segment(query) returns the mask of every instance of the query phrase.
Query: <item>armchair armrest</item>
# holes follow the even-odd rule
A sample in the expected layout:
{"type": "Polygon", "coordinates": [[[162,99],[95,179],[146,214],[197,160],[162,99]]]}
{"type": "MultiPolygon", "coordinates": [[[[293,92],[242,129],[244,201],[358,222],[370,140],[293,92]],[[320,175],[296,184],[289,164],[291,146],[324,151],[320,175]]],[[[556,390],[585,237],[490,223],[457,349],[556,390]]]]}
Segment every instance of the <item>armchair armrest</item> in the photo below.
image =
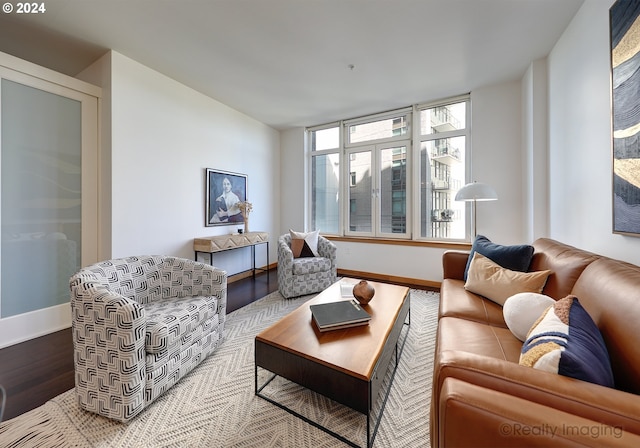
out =
{"type": "Polygon", "coordinates": [[[331,241],[324,237],[319,236],[318,245],[318,251],[319,255],[329,259],[331,262],[331,267],[332,281],[335,281],[337,274],[337,246],[331,241]]]}
{"type": "Polygon", "coordinates": [[[278,240],[278,270],[289,275],[293,275],[293,253],[291,249],[284,236],[280,236],[278,240]]]}
{"type": "Polygon", "coordinates": [[[330,259],[333,267],[336,261],[337,255],[337,248],[335,244],[326,238],[320,236],[318,240],[318,252],[320,256],[330,259]]]}
{"type": "Polygon", "coordinates": [[[448,250],[443,253],[442,261],[443,267],[443,279],[451,279],[464,280],[464,273],[470,252],[468,251],[452,250],[448,250]]]}
{"type": "Polygon", "coordinates": [[[81,272],[71,277],[70,282],[76,392],[84,408],[104,415],[108,406],[109,417],[123,421],[128,420],[142,410],[145,404],[144,392],[146,376],[145,367],[145,331],[146,319],[144,307],[133,300],[108,290],[89,273],[81,272]]]}

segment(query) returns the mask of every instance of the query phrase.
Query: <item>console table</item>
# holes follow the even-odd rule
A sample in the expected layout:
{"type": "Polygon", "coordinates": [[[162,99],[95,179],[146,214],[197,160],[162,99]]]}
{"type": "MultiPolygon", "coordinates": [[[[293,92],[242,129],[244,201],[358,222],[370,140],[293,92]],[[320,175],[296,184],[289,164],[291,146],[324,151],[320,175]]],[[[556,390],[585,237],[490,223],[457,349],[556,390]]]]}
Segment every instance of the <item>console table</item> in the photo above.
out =
{"type": "Polygon", "coordinates": [[[195,259],[197,262],[198,253],[202,253],[209,254],[210,260],[210,264],[213,265],[213,254],[216,253],[246,247],[251,247],[252,255],[252,273],[254,278],[256,271],[269,271],[269,237],[267,232],[249,232],[241,234],[233,234],[223,235],[201,238],[195,238],[194,243],[195,259]],[[266,244],[267,259],[266,262],[266,268],[256,268],[256,258],[255,247],[260,244],[266,244]]]}

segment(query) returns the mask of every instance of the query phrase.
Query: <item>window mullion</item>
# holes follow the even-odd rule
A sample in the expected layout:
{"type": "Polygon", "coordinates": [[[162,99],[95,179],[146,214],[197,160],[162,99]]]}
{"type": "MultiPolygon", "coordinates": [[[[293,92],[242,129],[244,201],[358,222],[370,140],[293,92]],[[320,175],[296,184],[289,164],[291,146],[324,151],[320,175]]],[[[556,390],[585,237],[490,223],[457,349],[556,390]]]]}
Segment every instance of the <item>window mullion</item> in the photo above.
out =
{"type": "Polygon", "coordinates": [[[411,140],[377,145],[376,150],[377,163],[375,172],[378,177],[377,185],[376,236],[388,238],[408,238],[410,234],[410,178],[410,152],[411,140]]]}
{"type": "Polygon", "coordinates": [[[345,209],[345,234],[375,237],[375,214],[376,204],[375,191],[377,179],[375,168],[375,147],[369,145],[345,150],[345,180],[344,185],[345,209]]]}

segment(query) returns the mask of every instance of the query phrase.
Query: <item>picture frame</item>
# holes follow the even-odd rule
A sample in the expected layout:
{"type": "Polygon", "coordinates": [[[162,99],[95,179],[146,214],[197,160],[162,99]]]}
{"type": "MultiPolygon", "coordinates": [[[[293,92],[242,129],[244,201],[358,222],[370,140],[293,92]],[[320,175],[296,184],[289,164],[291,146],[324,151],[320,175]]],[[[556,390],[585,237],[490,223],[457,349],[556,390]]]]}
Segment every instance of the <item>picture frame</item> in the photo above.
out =
{"type": "Polygon", "coordinates": [[[238,225],[244,223],[244,218],[236,203],[247,200],[247,175],[238,173],[208,168],[207,167],[205,172],[206,182],[206,195],[205,226],[238,225]]]}
{"type": "Polygon", "coordinates": [[[640,44],[632,37],[640,32],[640,24],[637,20],[640,13],[640,3],[636,0],[618,0],[609,9],[610,29],[611,84],[612,167],[612,219],[613,233],[640,237],[640,69],[640,44]]]}

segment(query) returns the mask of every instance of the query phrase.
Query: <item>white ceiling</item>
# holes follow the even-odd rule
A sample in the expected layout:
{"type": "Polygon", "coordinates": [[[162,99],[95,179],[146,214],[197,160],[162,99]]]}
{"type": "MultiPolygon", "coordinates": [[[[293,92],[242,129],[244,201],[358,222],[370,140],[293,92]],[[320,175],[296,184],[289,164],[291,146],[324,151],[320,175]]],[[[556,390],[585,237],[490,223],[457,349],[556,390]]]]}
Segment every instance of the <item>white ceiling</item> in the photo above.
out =
{"type": "Polygon", "coordinates": [[[44,0],[46,12],[41,14],[0,14],[0,50],[73,76],[111,49],[123,54],[258,120],[278,129],[319,124],[469,92],[479,87],[520,78],[531,61],[546,56],[582,4],[584,0],[44,0]]]}

